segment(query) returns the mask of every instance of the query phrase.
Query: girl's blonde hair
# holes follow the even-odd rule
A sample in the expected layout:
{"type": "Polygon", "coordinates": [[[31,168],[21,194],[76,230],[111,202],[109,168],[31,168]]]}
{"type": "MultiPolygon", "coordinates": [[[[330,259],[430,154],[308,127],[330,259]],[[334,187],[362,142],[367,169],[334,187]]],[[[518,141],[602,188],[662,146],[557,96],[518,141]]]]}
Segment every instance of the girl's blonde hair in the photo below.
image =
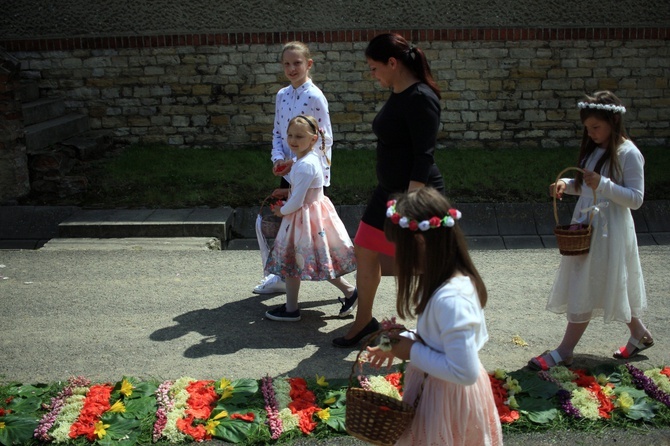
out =
{"type": "MultiPolygon", "coordinates": [[[[597,161],[594,171],[600,174],[604,164],[609,161],[609,177],[616,183],[620,182],[622,175],[621,166],[617,154],[618,148],[627,137],[624,126],[622,113],[604,109],[585,107],[580,109],[580,117],[582,124],[587,119],[591,117],[607,122],[611,129],[610,139],[605,148],[605,152],[601,158],[597,161]]],[[[583,102],[590,104],[599,104],[621,106],[622,102],[618,97],[611,92],[606,90],[596,92],[591,96],[586,96],[583,102]]],[[[588,130],[584,127],[578,159],[578,165],[583,168],[588,158],[599,146],[588,136],[588,130]]],[[[583,174],[579,171],[575,177],[575,188],[580,192],[583,179],[583,174]]]]}
{"type": "MultiPolygon", "coordinates": [[[[468,276],[476,289],[482,308],[487,304],[487,291],[484,283],[469,254],[464,236],[457,222],[453,227],[432,227],[425,231],[413,231],[394,223],[387,217],[384,229],[387,239],[396,245],[395,265],[398,292],[396,305],[398,314],[401,318],[419,316],[425,309],[434,292],[453,276],[458,273],[468,276]]],[[[417,190],[398,196],[395,208],[397,213],[411,220],[422,221],[437,217],[441,218],[448,215],[451,207],[447,199],[438,191],[429,187],[423,187],[417,190]]]]}
{"type": "MultiPolygon", "coordinates": [[[[321,150],[325,156],[326,151],[325,140],[325,134],[324,130],[318,127],[318,123],[315,117],[308,115],[297,115],[289,121],[288,127],[295,123],[302,123],[307,124],[310,131],[313,135],[321,136],[321,150]]],[[[331,161],[326,157],[329,166],[331,161]]]]}
{"type": "Polygon", "coordinates": [[[307,45],[302,42],[298,41],[292,41],[285,44],[284,45],[280,54],[280,59],[279,57],[280,62],[283,61],[283,56],[286,51],[290,50],[298,52],[307,60],[311,59],[311,54],[309,49],[307,45]]]}

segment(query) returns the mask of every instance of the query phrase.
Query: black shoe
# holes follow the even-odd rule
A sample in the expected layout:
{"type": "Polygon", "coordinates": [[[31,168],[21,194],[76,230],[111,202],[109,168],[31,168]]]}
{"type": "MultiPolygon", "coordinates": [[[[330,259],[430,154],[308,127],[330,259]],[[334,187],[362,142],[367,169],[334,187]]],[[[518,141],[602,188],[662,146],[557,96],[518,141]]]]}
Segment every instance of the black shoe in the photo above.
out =
{"type": "Polygon", "coordinates": [[[266,312],[265,315],[266,318],[277,321],[292,322],[296,322],[301,320],[300,311],[296,310],[292,312],[286,312],[286,305],[284,304],[272,310],[266,312]]]}
{"type": "Polygon", "coordinates": [[[346,339],[345,337],[334,338],[332,342],[334,346],[345,348],[354,346],[358,344],[362,339],[371,334],[379,330],[380,326],[379,322],[373,317],[372,319],[357,335],[350,339],[346,339]]]}
{"type": "Polygon", "coordinates": [[[356,288],[351,297],[347,298],[343,298],[337,297],[342,306],[339,312],[339,317],[345,317],[351,314],[355,308],[357,304],[358,294],[356,288]]]}

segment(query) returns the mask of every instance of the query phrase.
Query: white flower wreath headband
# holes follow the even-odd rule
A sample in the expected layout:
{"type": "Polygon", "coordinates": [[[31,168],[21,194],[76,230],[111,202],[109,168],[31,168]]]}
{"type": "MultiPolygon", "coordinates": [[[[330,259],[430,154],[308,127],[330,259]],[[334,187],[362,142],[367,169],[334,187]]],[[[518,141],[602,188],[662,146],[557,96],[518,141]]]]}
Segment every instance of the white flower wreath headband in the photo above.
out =
{"type": "Polygon", "coordinates": [[[396,212],[396,206],[397,200],[391,200],[387,202],[387,210],[386,215],[393,223],[398,225],[403,228],[407,228],[413,231],[419,230],[426,231],[432,228],[437,228],[442,226],[447,227],[454,227],[455,221],[460,219],[462,215],[457,209],[451,208],[448,211],[448,215],[442,217],[434,216],[427,220],[419,221],[401,215],[396,212]]]}
{"type": "Polygon", "coordinates": [[[611,104],[591,103],[587,102],[580,102],[577,104],[580,109],[584,109],[588,108],[593,109],[597,109],[609,111],[613,113],[619,113],[623,114],[626,113],[626,107],[622,106],[611,104]]]}

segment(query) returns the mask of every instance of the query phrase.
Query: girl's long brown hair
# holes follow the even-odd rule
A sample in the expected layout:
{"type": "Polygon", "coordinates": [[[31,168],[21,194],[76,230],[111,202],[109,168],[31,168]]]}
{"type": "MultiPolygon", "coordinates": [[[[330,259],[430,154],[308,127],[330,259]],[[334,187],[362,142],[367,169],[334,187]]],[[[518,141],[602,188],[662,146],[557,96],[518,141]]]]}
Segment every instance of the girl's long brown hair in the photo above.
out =
{"type": "MultiPolygon", "coordinates": [[[[432,228],[426,231],[413,231],[393,223],[388,218],[384,228],[387,239],[396,244],[395,269],[398,292],[396,305],[398,314],[401,318],[418,316],[424,311],[431,297],[436,290],[457,273],[468,276],[472,281],[478,294],[481,306],[485,307],[488,298],[486,287],[469,255],[464,235],[457,222],[453,227],[432,228]]],[[[400,215],[416,221],[428,220],[435,216],[441,218],[447,215],[451,206],[446,198],[438,191],[429,187],[423,187],[415,191],[397,197],[396,210],[400,215]]]]}
{"type": "MultiPolygon", "coordinates": [[[[618,148],[628,136],[625,131],[622,114],[606,110],[591,108],[582,108],[580,111],[580,117],[582,124],[587,119],[591,117],[607,122],[610,126],[612,131],[604,153],[601,158],[597,161],[594,171],[600,174],[603,166],[609,161],[609,170],[608,175],[615,183],[619,182],[622,176],[621,166],[617,154],[618,148]]],[[[598,147],[596,143],[588,136],[588,131],[584,127],[578,159],[578,166],[584,167],[587,159],[598,147]]],[[[594,93],[593,96],[587,96],[582,102],[598,104],[608,104],[622,106],[622,101],[610,91],[600,91],[594,93]]],[[[579,193],[583,180],[583,174],[579,171],[575,176],[575,188],[579,193]]]]}

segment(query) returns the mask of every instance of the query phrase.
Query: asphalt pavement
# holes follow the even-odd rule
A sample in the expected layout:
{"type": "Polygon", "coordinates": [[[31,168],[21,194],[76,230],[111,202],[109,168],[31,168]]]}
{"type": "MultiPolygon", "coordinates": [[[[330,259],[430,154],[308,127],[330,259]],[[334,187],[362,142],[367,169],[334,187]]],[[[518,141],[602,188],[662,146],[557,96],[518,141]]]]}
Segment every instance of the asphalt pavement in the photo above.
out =
{"type": "MultiPolygon", "coordinates": [[[[265,320],[264,311],[284,302],[284,295],[255,296],[251,291],[261,277],[260,251],[244,249],[213,249],[211,237],[152,237],[92,239],[61,239],[55,236],[37,249],[0,249],[0,327],[0,379],[35,383],[63,380],[73,375],[84,375],[95,381],[117,380],[126,375],[144,378],[174,379],[186,375],[199,379],[238,378],[258,378],[269,375],[348,377],[357,351],[332,347],[331,340],[345,333],[352,318],[338,318],[338,290],[324,282],[304,282],[301,288],[302,321],[293,324],[265,320]]],[[[486,369],[502,368],[509,371],[521,369],[531,357],[557,345],[565,327],[565,318],[543,309],[561,256],[555,248],[534,249],[472,249],[472,256],[490,292],[486,313],[490,339],[479,354],[486,369]]],[[[654,243],[639,247],[649,307],[643,319],[656,339],[656,345],[635,360],[638,367],[647,368],[670,364],[670,281],[666,275],[670,267],[670,245],[654,243]]],[[[507,445],[592,444],[670,444],[670,426],[666,429],[631,431],[609,430],[587,433],[573,431],[506,435],[507,445]]],[[[610,354],[629,338],[625,325],[594,320],[576,351],[575,365],[585,367],[616,362],[610,354]]],[[[394,316],[394,280],[384,276],[375,301],[374,314],[379,318],[394,316]]],[[[320,442],[304,439],[295,444],[363,444],[347,437],[320,442]]],[[[346,277],[354,283],[354,273],[346,277]]]]}

